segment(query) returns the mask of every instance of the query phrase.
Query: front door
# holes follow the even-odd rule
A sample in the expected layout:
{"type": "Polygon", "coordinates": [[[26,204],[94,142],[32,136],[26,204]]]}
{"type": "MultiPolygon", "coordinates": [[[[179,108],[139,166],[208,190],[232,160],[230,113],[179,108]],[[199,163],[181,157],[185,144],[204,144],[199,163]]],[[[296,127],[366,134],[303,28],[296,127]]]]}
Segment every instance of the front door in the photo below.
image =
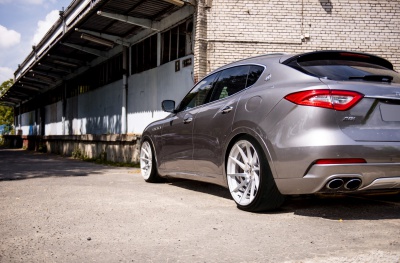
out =
{"type": "Polygon", "coordinates": [[[162,129],[161,144],[162,142],[162,151],[160,155],[162,157],[161,164],[161,168],[167,173],[190,173],[193,169],[193,142],[192,144],[193,121],[196,110],[181,111],[170,117],[169,121],[165,123],[162,129]]]}
{"type": "Polygon", "coordinates": [[[197,113],[201,108],[204,102],[209,100],[214,82],[218,74],[213,74],[202,80],[188,93],[177,108],[175,113],[170,118],[163,126],[161,136],[162,147],[160,156],[162,156],[161,165],[161,169],[167,174],[179,175],[180,173],[187,174],[192,174],[195,170],[193,160],[193,141],[192,137],[194,122],[197,113]]]}

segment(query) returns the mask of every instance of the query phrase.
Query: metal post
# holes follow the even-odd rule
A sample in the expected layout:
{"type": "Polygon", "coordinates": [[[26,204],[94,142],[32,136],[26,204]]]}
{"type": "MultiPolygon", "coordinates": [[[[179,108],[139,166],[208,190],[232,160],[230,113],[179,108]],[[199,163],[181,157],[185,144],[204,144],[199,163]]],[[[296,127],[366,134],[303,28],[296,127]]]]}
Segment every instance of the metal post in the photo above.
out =
{"type": "Polygon", "coordinates": [[[65,82],[63,91],[62,104],[62,135],[66,135],[65,121],[66,117],[66,110],[67,102],[66,97],[67,83],[65,82]]]}
{"type": "Polygon", "coordinates": [[[14,112],[14,128],[15,132],[16,132],[18,121],[18,117],[16,113],[17,113],[17,108],[14,104],[13,110],[14,108],[13,114],[14,112]]]}
{"type": "Polygon", "coordinates": [[[121,134],[126,134],[127,132],[127,100],[128,86],[127,82],[128,68],[128,47],[124,46],[123,49],[123,55],[122,53],[123,58],[122,62],[123,70],[123,77],[122,98],[122,103],[121,122],[121,134]]]}
{"type": "Polygon", "coordinates": [[[161,33],[157,33],[157,67],[161,65],[161,33]]]}
{"type": "Polygon", "coordinates": [[[21,130],[21,124],[22,118],[21,114],[22,110],[21,112],[22,104],[21,102],[19,105],[19,121],[18,122],[19,126],[19,130],[21,130]]]}

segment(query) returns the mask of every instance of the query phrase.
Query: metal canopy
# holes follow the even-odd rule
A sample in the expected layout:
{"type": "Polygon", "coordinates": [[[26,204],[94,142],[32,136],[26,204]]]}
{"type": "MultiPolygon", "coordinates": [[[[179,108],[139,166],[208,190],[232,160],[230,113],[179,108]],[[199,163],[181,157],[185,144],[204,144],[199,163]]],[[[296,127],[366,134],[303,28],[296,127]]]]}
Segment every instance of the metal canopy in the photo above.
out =
{"type": "Polygon", "coordinates": [[[82,67],[86,67],[94,60],[100,56],[106,56],[109,51],[118,45],[129,46],[131,38],[145,30],[157,30],[157,26],[161,20],[184,6],[188,1],[172,0],[74,0],[65,11],[60,11],[60,17],[50,30],[37,46],[33,47],[32,51],[15,73],[15,82],[11,88],[1,96],[0,103],[14,106],[29,100],[38,95],[60,85],[70,74],[76,74],[82,67]]]}

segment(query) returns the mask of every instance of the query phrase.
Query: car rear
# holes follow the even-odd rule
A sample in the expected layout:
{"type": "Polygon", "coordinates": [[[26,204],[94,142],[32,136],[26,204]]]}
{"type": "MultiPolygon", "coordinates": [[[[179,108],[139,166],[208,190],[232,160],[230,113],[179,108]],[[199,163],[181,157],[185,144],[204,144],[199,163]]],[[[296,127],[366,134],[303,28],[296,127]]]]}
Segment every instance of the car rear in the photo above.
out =
{"type": "Polygon", "coordinates": [[[286,95],[276,108],[280,108],[287,113],[280,122],[281,131],[280,136],[284,133],[296,133],[296,126],[302,125],[301,130],[296,136],[286,136],[286,141],[276,139],[277,131],[272,133],[278,175],[276,181],[281,192],[285,194],[295,194],[323,192],[400,189],[400,74],[394,71],[391,63],[377,56],[360,53],[340,51],[319,51],[300,55],[284,60],[282,64],[308,75],[320,79],[322,85],[317,88],[303,88],[286,95]],[[289,162],[296,164],[296,157],[299,165],[295,167],[286,167],[289,162]],[[293,157],[296,153],[303,156],[293,157]],[[298,119],[304,120],[299,124],[298,119]]]}

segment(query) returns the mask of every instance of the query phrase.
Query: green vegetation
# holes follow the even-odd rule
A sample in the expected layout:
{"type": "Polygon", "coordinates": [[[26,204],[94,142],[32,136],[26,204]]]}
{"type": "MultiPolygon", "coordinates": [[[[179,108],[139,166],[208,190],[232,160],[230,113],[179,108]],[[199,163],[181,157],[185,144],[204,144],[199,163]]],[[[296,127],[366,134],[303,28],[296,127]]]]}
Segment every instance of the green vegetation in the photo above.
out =
{"type": "MultiPolygon", "coordinates": [[[[3,129],[5,130],[3,131],[8,133],[11,132],[11,128],[14,122],[14,114],[13,109],[12,107],[0,105],[0,125],[4,125],[3,129]]],[[[0,96],[6,92],[12,85],[14,80],[10,79],[8,80],[3,82],[0,86],[0,96]]]]}

